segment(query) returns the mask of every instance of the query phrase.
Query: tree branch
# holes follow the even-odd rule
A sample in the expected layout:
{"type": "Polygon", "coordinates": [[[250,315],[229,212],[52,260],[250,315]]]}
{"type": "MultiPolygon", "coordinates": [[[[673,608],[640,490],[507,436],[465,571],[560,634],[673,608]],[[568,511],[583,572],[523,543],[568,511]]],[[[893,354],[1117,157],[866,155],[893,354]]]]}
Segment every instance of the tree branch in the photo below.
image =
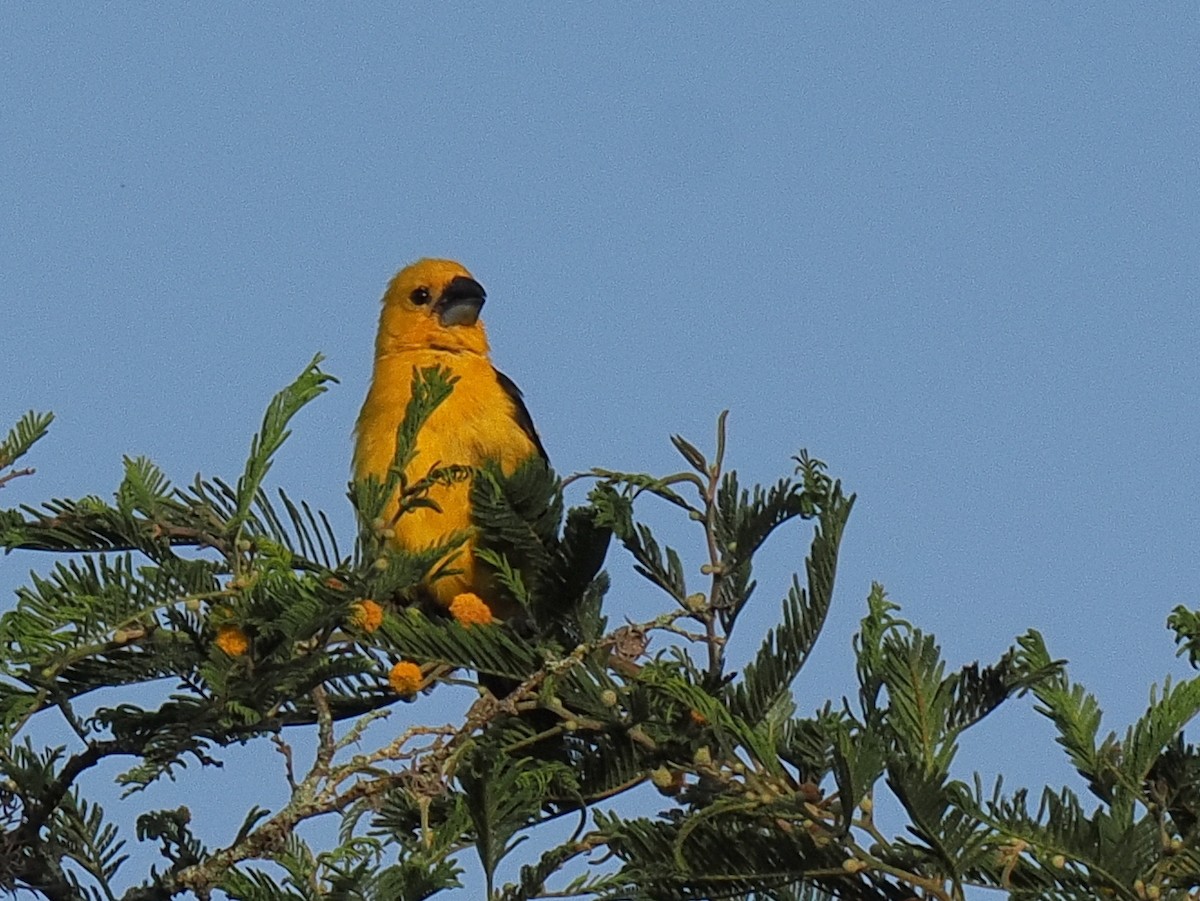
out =
{"type": "Polygon", "coordinates": [[[3,488],[9,482],[20,477],[32,475],[37,471],[34,468],[28,467],[21,469],[12,471],[6,474],[0,475],[0,488],[3,488]]]}

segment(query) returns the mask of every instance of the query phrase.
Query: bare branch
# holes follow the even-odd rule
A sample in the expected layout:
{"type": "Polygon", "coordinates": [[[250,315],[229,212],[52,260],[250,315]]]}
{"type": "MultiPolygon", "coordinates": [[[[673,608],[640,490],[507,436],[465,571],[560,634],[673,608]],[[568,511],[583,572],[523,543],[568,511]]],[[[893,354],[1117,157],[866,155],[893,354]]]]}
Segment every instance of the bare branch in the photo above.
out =
{"type": "Polygon", "coordinates": [[[6,474],[0,475],[0,488],[3,488],[9,482],[20,477],[33,475],[37,470],[31,467],[21,469],[12,471],[6,474]]]}

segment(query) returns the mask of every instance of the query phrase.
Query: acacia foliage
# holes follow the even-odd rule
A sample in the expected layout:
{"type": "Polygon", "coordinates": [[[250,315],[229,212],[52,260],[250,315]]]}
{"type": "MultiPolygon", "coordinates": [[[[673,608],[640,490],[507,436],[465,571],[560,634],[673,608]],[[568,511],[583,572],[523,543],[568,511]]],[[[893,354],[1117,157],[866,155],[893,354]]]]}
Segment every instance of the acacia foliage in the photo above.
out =
{"type": "MultiPolygon", "coordinates": [[[[724,414],[712,457],[675,436],[684,469],[664,476],[593,469],[586,502],[567,511],[559,478],[538,461],[512,474],[431,464],[424,478],[405,480],[421,425],[455,387],[447,372],[418,371],[388,478],[349,486],[362,528],[346,551],[323,513],[263,485],[295,414],[332,381],[316,360],[270,403],[241,476],[175,486],[148,459],[129,459],[112,501],[92,496],[0,511],[2,546],[63,555],[18,591],[16,607],[0,621],[0,890],[54,899],[161,899],[218,893],[245,899],[422,899],[455,890],[466,865],[481,868],[490,899],[963,898],[970,885],[1002,889],[1015,899],[1174,898],[1200,887],[1200,757],[1182,735],[1200,708],[1200,679],[1165,685],[1122,738],[1100,734],[1100,706],[1030,630],[993,664],[950,667],[933,636],[907,622],[877,585],[853,643],[858,681],[845,697],[799,709],[791,688],[812,652],[832,603],[839,547],[854,501],[820,462],[801,452],[791,473],[770,486],[743,487],[726,463],[724,414]],[[126,761],[118,780],[132,795],[187,766],[217,765],[230,745],[273,743],[292,797],[277,811],[250,807],[233,840],[219,846],[193,831],[187,808],[144,810],[128,836],[88,794],[88,773],[109,757],[126,761]],[[398,516],[431,503],[431,486],[470,479],[481,551],[514,615],[502,624],[465,625],[421,601],[419,586],[465,536],[413,554],[394,549],[387,500],[399,495],[398,516]],[[953,771],[959,739],[997,707],[1020,695],[1031,695],[1088,789],[1030,792],[964,781],[953,771]],[[810,530],[809,552],[751,662],[734,670],[724,651],[755,591],[754,564],[769,535],[783,526],[810,530]],[[419,665],[424,696],[475,673],[487,687],[461,718],[411,727],[376,747],[363,745],[369,727],[402,701],[388,675],[399,660],[419,665]],[[603,568],[614,541],[630,552],[635,570],[661,590],[663,607],[644,621],[612,627],[604,613],[609,581],[603,568]],[[665,502],[693,524],[705,563],[698,583],[637,514],[647,502],[665,502]],[[578,825],[570,836],[536,857],[523,858],[522,840],[560,817],[578,825]],[[40,747],[29,736],[34,722],[58,717],[76,736],[67,747],[40,747]],[[141,704],[89,701],[98,688],[169,685],[141,704]],[[341,822],[335,845],[314,849],[294,830],[319,817],[341,822]],[[658,814],[633,815],[619,797],[645,783],[662,795],[658,814]],[[134,840],[157,847],[161,862],[133,873],[126,852],[134,840]],[[313,732],[317,751],[307,767],[294,760],[288,736],[313,732]],[[886,831],[873,814],[886,801],[904,814],[902,827],[886,831]],[[516,880],[500,885],[499,868],[516,859],[516,880]],[[384,611],[379,624],[363,614],[368,599],[384,611]]],[[[50,416],[29,413],[0,444],[0,486],[31,471],[15,466],[50,426],[50,416]]],[[[1197,614],[1180,607],[1170,619],[1184,654],[1198,663],[1197,614]]]]}

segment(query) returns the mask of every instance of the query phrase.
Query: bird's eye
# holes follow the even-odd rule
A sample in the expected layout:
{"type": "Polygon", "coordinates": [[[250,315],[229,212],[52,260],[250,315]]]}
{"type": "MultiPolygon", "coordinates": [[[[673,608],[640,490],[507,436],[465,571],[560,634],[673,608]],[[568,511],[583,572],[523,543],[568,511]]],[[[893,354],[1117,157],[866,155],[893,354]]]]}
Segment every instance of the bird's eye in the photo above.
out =
{"type": "Polygon", "coordinates": [[[410,298],[414,304],[421,305],[425,305],[432,299],[429,290],[425,287],[418,287],[411,293],[410,298]]]}

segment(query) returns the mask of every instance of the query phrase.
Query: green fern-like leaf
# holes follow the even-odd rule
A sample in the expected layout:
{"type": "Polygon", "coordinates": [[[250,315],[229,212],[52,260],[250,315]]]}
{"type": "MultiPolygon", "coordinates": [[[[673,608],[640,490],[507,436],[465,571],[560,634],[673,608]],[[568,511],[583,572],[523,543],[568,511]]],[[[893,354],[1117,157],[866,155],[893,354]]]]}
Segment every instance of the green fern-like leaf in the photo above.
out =
{"type": "Polygon", "coordinates": [[[613,814],[596,813],[597,826],[622,864],[623,886],[606,892],[601,898],[672,899],[679,901],[738,898],[755,891],[769,898],[772,891],[807,883],[845,898],[899,899],[908,897],[885,880],[864,883],[855,877],[841,875],[846,852],[835,843],[817,844],[804,829],[784,830],[764,828],[756,815],[732,812],[727,815],[705,817],[688,828],[685,842],[679,843],[684,824],[646,819],[623,819],[613,814]]]}
{"type": "Polygon", "coordinates": [[[519,681],[539,669],[543,661],[537,651],[500,626],[466,627],[454,622],[432,621],[413,608],[400,616],[386,618],[377,635],[382,647],[389,648],[396,656],[423,662],[441,662],[519,681]]]}
{"type": "Polygon", "coordinates": [[[731,708],[748,722],[758,722],[780,698],[788,694],[792,683],[802,668],[816,642],[828,610],[831,592],[814,596],[801,587],[798,579],[793,576],[793,584],[784,603],[783,623],[768,632],[753,662],[746,667],[741,680],[732,687],[731,708]]]}
{"type": "Polygon", "coordinates": [[[1120,763],[1121,782],[1129,792],[1137,796],[1142,794],[1148,776],[1154,764],[1183,730],[1200,712],[1200,679],[1187,680],[1173,685],[1168,678],[1159,697],[1152,691],[1150,706],[1144,715],[1128,729],[1122,748],[1120,763]]]}
{"type": "MultiPolygon", "coordinates": [[[[487,561],[496,563],[501,555],[508,561],[498,567],[502,583],[511,583],[516,593],[523,596],[527,607],[531,593],[540,594],[553,567],[558,541],[557,534],[562,515],[562,504],[556,476],[541,460],[535,458],[527,462],[506,478],[496,465],[488,465],[478,472],[471,486],[472,519],[479,529],[479,547],[487,561]]],[[[519,601],[523,598],[513,595],[511,599],[519,601]]]]}
{"type": "Polygon", "coordinates": [[[273,457],[290,435],[289,422],[303,407],[327,390],[326,384],[337,380],[318,368],[324,357],[318,354],[290,386],[277,393],[268,406],[260,431],[252,439],[250,453],[243,473],[236,486],[237,506],[229,526],[237,528],[248,515],[264,478],[271,467],[273,457]]]}
{"type": "Polygon", "coordinates": [[[0,470],[8,468],[29,451],[32,446],[46,434],[54,418],[52,413],[38,413],[34,411],[27,411],[0,442],[0,470]]]}
{"type": "Polygon", "coordinates": [[[499,754],[495,749],[480,747],[459,770],[458,777],[474,829],[475,844],[491,894],[497,865],[525,838],[517,834],[538,818],[545,798],[550,793],[554,784],[564,779],[572,781],[562,765],[499,754]]]}
{"type": "MultiPolygon", "coordinates": [[[[1098,797],[1109,802],[1113,799],[1114,757],[1118,752],[1115,735],[1110,734],[1102,744],[1098,744],[1098,734],[1102,717],[1102,711],[1096,698],[1081,686],[1071,684],[1064,674],[1059,674],[1038,683],[1032,690],[1039,702],[1038,711],[1052,720],[1058,732],[1057,741],[1066,751],[1072,763],[1098,797]]],[[[1051,658],[1040,635],[1032,631],[1019,640],[1021,662],[1027,671],[1050,671],[1056,663],[1051,658]]]]}
{"type": "Polygon", "coordinates": [[[172,503],[173,488],[161,470],[145,457],[130,458],[126,456],[123,460],[125,474],[124,478],[116,493],[117,509],[125,515],[138,513],[153,519],[162,515],[166,506],[172,503]]]}
{"type": "MultiPolygon", "coordinates": [[[[1074,793],[1064,788],[1058,793],[1045,789],[1036,813],[1029,810],[1026,790],[1019,790],[1009,798],[1001,797],[998,787],[991,801],[971,800],[965,793],[959,804],[1000,833],[1009,845],[1019,841],[1039,853],[1027,857],[1010,874],[1019,897],[1096,897],[1110,892],[1121,898],[1136,897],[1130,892],[1134,881],[1150,870],[1163,851],[1161,835],[1152,816],[1138,818],[1114,817],[1102,807],[1090,815],[1086,814],[1074,793]],[[1056,859],[1070,865],[1056,865],[1056,859]]],[[[1000,877],[999,867],[992,870],[993,878],[1000,877]]]]}
{"type": "Polygon", "coordinates": [[[103,809],[97,804],[90,804],[79,796],[78,791],[71,791],[57,809],[51,827],[69,857],[102,886],[108,887],[128,855],[120,854],[125,844],[120,838],[116,825],[105,821],[103,809]]]}
{"type": "Polygon", "coordinates": [[[1168,617],[1167,624],[1174,634],[1176,643],[1179,647],[1177,653],[1181,656],[1187,656],[1193,668],[1200,667],[1200,611],[1190,609],[1183,605],[1177,605],[1168,617]]]}
{"type": "Polygon", "coordinates": [[[292,887],[281,885],[270,875],[260,869],[248,867],[237,867],[227,870],[217,886],[230,897],[250,901],[315,901],[314,893],[299,891],[292,887]]]}

